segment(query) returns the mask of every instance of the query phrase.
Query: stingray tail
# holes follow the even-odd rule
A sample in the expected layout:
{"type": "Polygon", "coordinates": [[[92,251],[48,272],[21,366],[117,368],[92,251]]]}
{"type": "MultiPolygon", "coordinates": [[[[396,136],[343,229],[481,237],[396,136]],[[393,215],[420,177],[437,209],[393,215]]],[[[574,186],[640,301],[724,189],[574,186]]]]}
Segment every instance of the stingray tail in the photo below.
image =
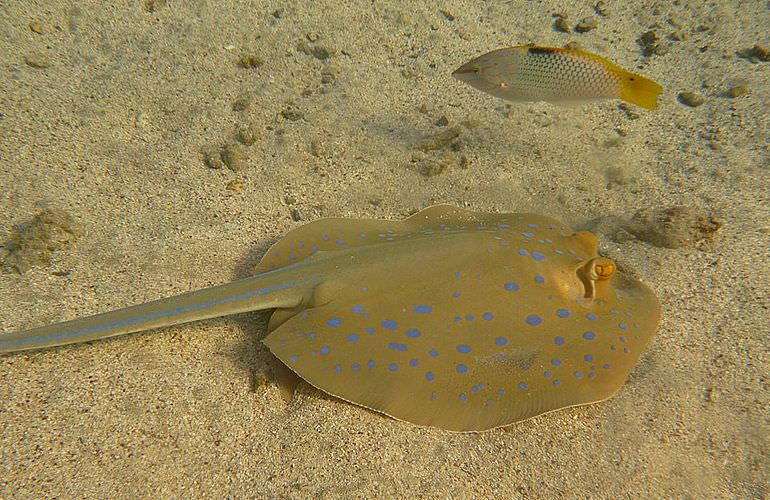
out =
{"type": "Polygon", "coordinates": [[[96,315],[23,331],[0,335],[0,353],[36,349],[89,341],[141,331],[244,312],[281,307],[294,307],[300,303],[306,291],[315,284],[313,276],[302,276],[302,272],[297,272],[296,265],[217,286],[96,315]]]}

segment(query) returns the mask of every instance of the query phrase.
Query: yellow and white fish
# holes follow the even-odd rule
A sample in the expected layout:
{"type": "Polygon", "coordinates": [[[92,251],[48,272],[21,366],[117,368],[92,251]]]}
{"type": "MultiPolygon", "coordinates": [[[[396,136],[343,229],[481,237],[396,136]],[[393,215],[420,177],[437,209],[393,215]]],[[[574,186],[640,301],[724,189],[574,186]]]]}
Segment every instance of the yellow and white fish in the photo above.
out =
{"type": "Polygon", "coordinates": [[[652,80],[627,71],[602,57],[582,50],[525,45],[494,50],[468,62],[452,73],[455,78],[491,95],[515,102],[527,102],[544,101],[552,103],[577,103],[595,100],[617,98],[648,109],[656,109],[658,97],[662,90],[661,86],[652,80]]]}

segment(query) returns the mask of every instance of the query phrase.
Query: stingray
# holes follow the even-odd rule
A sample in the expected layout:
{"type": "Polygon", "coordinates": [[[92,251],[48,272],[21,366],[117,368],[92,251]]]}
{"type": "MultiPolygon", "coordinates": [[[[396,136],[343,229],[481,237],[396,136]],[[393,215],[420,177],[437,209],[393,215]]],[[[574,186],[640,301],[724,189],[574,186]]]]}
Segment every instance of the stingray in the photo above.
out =
{"type": "Polygon", "coordinates": [[[481,431],[507,425],[558,409],[606,400],[618,391],[657,329],[660,305],[652,291],[636,279],[620,274],[612,260],[597,255],[597,237],[591,232],[576,232],[549,217],[525,213],[476,213],[449,206],[433,206],[402,221],[322,219],[297,228],[275,243],[263,257],[253,277],[111,312],[0,336],[0,352],[35,349],[97,339],[247,311],[274,309],[264,342],[275,357],[279,384],[288,392],[299,378],[336,397],[407,422],[455,431],[481,431]]]}

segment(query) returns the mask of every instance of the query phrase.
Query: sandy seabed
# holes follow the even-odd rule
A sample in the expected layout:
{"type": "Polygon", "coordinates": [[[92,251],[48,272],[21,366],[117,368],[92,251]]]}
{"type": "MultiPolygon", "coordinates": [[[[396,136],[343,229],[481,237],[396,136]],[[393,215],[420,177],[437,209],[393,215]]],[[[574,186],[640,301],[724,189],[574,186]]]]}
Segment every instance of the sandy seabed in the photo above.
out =
{"type": "Polygon", "coordinates": [[[255,313],[76,346],[0,358],[0,496],[5,498],[226,496],[268,498],[422,497],[429,498],[760,498],[768,495],[768,228],[769,63],[737,55],[756,45],[767,48],[768,6],[763,2],[585,2],[447,1],[439,4],[395,1],[295,2],[154,0],[109,2],[8,1],[0,6],[0,242],[12,239],[15,229],[46,209],[69,214],[79,230],[77,239],[21,274],[7,266],[0,276],[0,331],[6,332],[121,307],[246,276],[267,247],[297,225],[324,216],[399,218],[440,201],[482,211],[535,211],[599,233],[602,252],[652,286],[663,303],[662,327],[619,395],[604,403],[563,410],[484,434],[458,434],[397,422],[306,388],[287,406],[274,385],[261,383],[268,370],[264,336],[267,314],[255,313]],[[531,43],[559,47],[571,41],[663,84],[660,109],[651,113],[613,100],[573,107],[505,103],[450,78],[451,71],[471,58],[498,47],[531,43]],[[611,222],[642,209],[675,205],[715,215],[724,223],[714,240],[667,250],[633,238],[617,238],[611,222]],[[455,126],[459,132],[454,149],[416,152],[415,143],[455,126]],[[590,16],[597,27],[584,33],[554,30],[555,12],[566,15],[568,27],[590,16]],[[677,98],[682,91],[700,94],[705,102],[692,108],[677,98]],[[650,30],[658,35],[647,56],[638,39],[650,30]],[[742,86],[749,92],[731,98],[729,89],[742,86]],[[219,162],[222,147],[229,167],[219,162]]]}

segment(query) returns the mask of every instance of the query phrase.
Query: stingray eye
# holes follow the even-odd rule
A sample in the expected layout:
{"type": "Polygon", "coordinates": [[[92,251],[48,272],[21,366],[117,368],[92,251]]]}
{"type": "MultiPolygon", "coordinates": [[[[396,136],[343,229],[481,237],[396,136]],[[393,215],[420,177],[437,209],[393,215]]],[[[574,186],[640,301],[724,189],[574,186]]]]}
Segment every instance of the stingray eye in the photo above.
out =
{"type": "Polygon", "coordinates": [[[597,280],[606,280],[610,278],[614,275],[616,268],[614,262],[609,259],[603,258],[598,258],[593,260],[593,275],[595,275],[597,280]]]}
{"type": "Polygon", "coordinates": [[[584,286],[584,298],[596,298],[597,289],[594,282],[601,281],[605,281],[611,278],[615,274],[616,266],[612,260],[602,257],[596,257],[586,262],[578,268],[577,273],[584,286]]]}

